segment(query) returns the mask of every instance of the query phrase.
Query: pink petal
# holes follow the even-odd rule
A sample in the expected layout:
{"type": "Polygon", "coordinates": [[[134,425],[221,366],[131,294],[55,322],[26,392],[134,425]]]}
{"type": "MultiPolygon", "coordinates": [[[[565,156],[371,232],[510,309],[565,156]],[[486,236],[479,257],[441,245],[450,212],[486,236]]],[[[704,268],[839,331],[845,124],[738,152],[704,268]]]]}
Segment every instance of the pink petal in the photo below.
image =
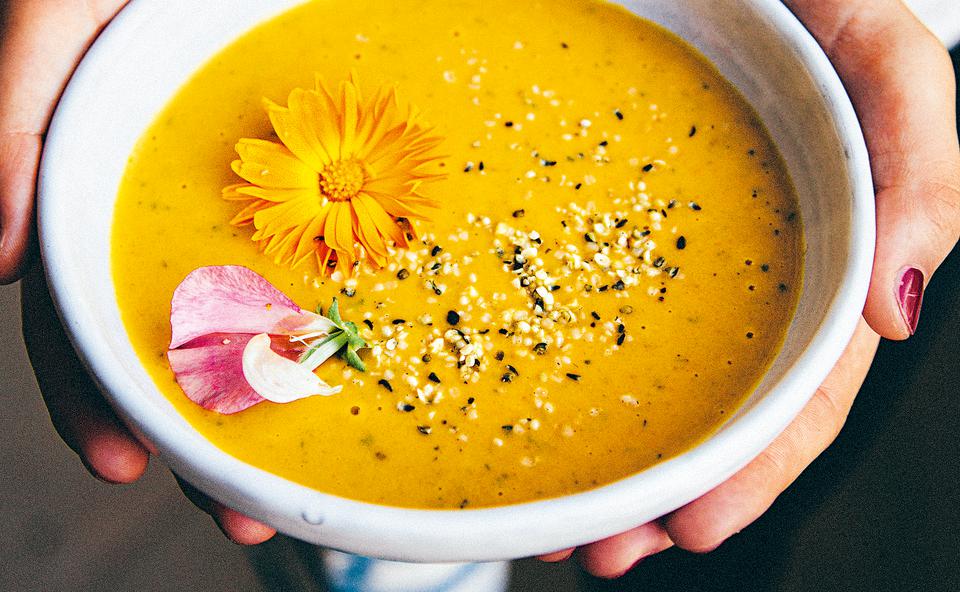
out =
{"type": "Polygon", "coordinates": [[[261,276],[248,268],[240,266],[213,266],[196,269],[183,280],[174,293],[171,305],[171,323],[172,333],[170,349],[174,349],[197,338],[213,333],[278,334],[328,330],[333,325],[327,319],[308,311],[304,311],[261,276]]]}
{"type": "Polygon", "coordinates": [[[209,335],[197,341],[195,347],[167,351],[168,359],[177,381],[188,398],[205,408],[224,414],[237,413],[264,400],[247,382],[243,375],[242,360],[243,352],[253,335],[224,335],[209,335]]]}
{"type": "Polygon", "coordinates": [[[275,352],[271,347],[270,337],[266,334],[260,334],[249,340],[243,352],[242,369],[247,382],[261,397],[276,403],[286,403],[316,395],[328,396],[341,392],[342,386],[331,387],[306,367],[275,352]]]}

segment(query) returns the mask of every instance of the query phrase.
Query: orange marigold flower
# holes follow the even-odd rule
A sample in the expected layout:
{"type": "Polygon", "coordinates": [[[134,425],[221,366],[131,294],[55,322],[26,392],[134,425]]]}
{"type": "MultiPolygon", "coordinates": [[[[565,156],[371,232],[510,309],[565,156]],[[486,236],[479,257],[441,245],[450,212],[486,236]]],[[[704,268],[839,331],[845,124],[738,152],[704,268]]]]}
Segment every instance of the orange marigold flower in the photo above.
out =
{"type": "Polygon", "coordinates": [[[254,224],[253,240],[279,264],[296,267],[314,255],[322,274],[335,268],[348,277],[358,262],[364,260],[377,267],[385,267],[392,247],[407,248],[415,231],[412,221],[429,219],[428,209],[437,207],[436,201],[420,193],[422,183],[442,178],[436,167],[440,158],[433,152],[443,140],[421,121],[415,108],[398,100],[395,86],[384,87],[364,101],[354,76],[340,84],[336,95],[318,78],[315,90],[294,89],[289,95],[287,107],[265,100],[266,109],[280,143],[259,139],[241,139],[236,147],[239,158],[232,163],[232,170],[247,182],[226,187],[222,193],[226,199],[250,202],[230,222],[239,226],[254,224]]]}

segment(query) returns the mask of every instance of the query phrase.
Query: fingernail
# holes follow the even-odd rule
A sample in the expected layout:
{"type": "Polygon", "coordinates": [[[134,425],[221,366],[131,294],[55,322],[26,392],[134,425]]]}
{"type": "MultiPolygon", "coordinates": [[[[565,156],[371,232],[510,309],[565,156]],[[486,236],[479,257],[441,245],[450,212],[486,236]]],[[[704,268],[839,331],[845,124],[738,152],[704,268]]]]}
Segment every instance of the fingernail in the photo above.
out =
{"type": "Polygon", "coordinates": [[[898,304],[902,319],[906,324],[912,336],[916,331],[923,299],[924,281],[924,275],[918,268],[908,267],[901,271],[898,282],[897,291],[898,304]]]}

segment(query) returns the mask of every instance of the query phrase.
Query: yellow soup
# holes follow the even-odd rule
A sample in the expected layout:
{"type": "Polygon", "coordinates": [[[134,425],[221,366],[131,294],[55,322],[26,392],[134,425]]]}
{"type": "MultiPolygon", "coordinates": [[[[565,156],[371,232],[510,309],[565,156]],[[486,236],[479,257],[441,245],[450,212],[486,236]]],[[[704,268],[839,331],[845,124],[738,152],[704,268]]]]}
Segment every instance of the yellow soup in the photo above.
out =
{"type": "Polygon", "coordinates": [[[795,307],[801,284],[802,230],[795,196],[779,154],[752,109],[701,55],[677,38],[619,8],[592,0],[423,0],[399,2],[315,0],[261,26],[220,53],[183,87],[144,135],[132,156],[118,196],[113,233],[113,263],[118,299],[130,339],[159,388],[201,434],[234,457],[318,490],[364,501],[410,507],[455,508],[492,506],[566,494],[610,483],[685,451],[717,429],[748,395],[775,357],[795,307]],[[273,137],[262,98],[284,104],[292,88],[312,88],[317,73],[334,86],[353,72],[364,91],[393,83],[443,138],[443,178],[422,189],[441,204],[431,221],[417,223],[418,240],[381,270],[366,265],[348,281],[322,273],[312,259],[292,269],[260,252],[251,228],[229,225],[242,205],[221,198],[221,189],[239,181],[230,168],[238,139],[273,137]],[[320,366],[319,375],[344,391],[283,405],[265,402],[231,416],[207,411],[184,397],[166,361],[171,293],[197,267],[228,264],[249,266],[307,310],[339,298],[344,318],[357,323],[371,348],[360,351],[368,371],[353,370],[336,357],[320,366]]]}

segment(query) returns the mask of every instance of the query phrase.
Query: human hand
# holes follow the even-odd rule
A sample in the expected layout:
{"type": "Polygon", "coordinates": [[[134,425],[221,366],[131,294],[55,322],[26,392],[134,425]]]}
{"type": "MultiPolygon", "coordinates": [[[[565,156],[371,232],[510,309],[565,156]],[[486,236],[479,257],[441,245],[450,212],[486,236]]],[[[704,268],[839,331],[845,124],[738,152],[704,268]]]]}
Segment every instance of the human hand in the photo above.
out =
{"type": "MultiPolygon", "coordinates": [[[[878,240],[872,278],[861,324],[839,362],[800,414],[761,455],[727,481],[695,501],[658,520],[579,549],[579,559],[589,573],[602,577],[618,577],[640,560],[675,545],[694,552],[708,552],[757,519],[818,455],[830,445],[841,429],[872,360],[880,336],[900,340],[911,336],[916,328],[924,286],[956,243],[960,229],[960,162],[955,115],[955,87],[952,66],[943,47],[899,0],[784,0],[786,4],[810,30],[827,53],[845,83],[862,125],[870,154],[876,194],[878,240]]],[[[568,550],[541,557],[549,562],[568,558],[574,551],[568,550]]]]}
{"type": "MultiPolygon", "coordinates": [[[[126,4],[126,0],[20,0],[0,3],[3,18],[0,34],[0,283],[13,283],[28,269],[22,283],[23,328],[26,345],[53,424],[64,441],[75,451],[92,474],[109,483],[128,483],[137,480],[146,469],[150,452],[125,428],[102,397],[71,348],[54,309],[39,264],[28,266],[32,255],[34,204],[37,170],[45,131],[62,89],[82,55],[103,26],[126,4]]],[[[231,541],[253,545],[271,538],[274,530],[219,504],[178,479],[187,498],[212,517],[231,541]]]]}

